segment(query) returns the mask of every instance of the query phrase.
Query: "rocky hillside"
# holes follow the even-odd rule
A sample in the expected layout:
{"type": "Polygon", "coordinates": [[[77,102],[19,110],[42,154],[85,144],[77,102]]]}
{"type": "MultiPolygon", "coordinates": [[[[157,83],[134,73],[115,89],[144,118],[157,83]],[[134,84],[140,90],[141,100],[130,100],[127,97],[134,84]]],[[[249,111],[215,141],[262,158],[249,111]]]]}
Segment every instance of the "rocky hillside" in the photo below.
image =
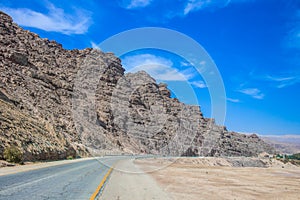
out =
{"type": "Polygon", "coordinates": [[[262,152],[274,152],[272,148],[255,135],[245,135],[233,132],[228,132],[225,127],[217,126],[212,119],[204,118],[199,107],[186,105],[173,98],[170,98],[170,92],[165,84],[159,84],[145,72],[131,73],[125,74],[121,64],[121,60],[112,54],[91,49],[77,50],[64,50],[61,44],[41,38],[37,35],[21,28],[13,22],[10,16],[0,12],[0,160],[5,148],[12,145],[18,146],[23,152],[27,160],[57,159],[69,156],[104,153],[145,153],[194,156],[198,155],[211,156],[255,156],[262,152]]]}

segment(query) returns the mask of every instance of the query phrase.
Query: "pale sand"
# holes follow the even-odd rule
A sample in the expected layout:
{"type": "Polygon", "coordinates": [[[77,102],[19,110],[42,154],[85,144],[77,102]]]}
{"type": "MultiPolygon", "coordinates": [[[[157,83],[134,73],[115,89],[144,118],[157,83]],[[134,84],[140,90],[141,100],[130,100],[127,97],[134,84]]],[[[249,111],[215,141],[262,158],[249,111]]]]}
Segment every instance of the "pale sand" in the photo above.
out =
{"type": "MultiPolygon", "coordinates": [[[[153,169],[156,169],[163,165],[170,164],[167,168],[157,170],[150,174],[157,182],[161,189],[169,193],[172,199],[188,200],[211,199],[239,199],[243,200],[252,199],[284,199],[289,200],[300,199],[300,168],[288,165],[284,165],[285,169],[277,162],[275,162],[274,166],[267,168],[260,168],[248,167],[242,168],[223,166],[211,166],[211,163],[203,162],[202,163],[200,158],[190,159],[181,158],[174,163],[174,159],[154,159],[136,160],[135,162],[138,166],[146,171],[153,169]]],[[[226,165],[226,162],[218,161],[220,163],[226,165]]]]}
{"type": "Polygon", "coordinates": [[[125,160],[118,161],[117,165],[113,171],[104,189],[103,194],[99,195],[99,199],[104,200],[172,200],[165,191],[164,192],[154,179],[149,174],[145,173],[138,167],[133,163],[133,159],[123,159],[125,160]]]}

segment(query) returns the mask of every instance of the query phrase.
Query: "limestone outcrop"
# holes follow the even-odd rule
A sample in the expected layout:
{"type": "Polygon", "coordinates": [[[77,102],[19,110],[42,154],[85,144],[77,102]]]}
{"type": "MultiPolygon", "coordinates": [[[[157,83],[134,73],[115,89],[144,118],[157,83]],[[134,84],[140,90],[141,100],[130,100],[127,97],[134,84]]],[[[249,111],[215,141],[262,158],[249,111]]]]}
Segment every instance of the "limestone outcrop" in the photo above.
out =
{"type": "Polygon", "coordinates": [[[129,73],[125,74],[121,64],[121,60],[112,54],[88,48],[83,50],[67,50],[56,42],[41,38],[37,35],[23,29],[13,22],[12,18],[0,11],[0,160],[2,157],[3,151],[7,146],[16,145],[24,152],[26,160],[42,160],[61,159],[71,155],[85,156],[91,154],[147,153],[156,154],[183,156],[255,156],[262,152],[271,153],[275,150],[255,135],[246,135],[227,131],[225,127],[216,125],[213,119],[205,118],[200,111],[200,107],[187,105],[171,97],[166,84],[158,83],[145,72],[129,73]]]}

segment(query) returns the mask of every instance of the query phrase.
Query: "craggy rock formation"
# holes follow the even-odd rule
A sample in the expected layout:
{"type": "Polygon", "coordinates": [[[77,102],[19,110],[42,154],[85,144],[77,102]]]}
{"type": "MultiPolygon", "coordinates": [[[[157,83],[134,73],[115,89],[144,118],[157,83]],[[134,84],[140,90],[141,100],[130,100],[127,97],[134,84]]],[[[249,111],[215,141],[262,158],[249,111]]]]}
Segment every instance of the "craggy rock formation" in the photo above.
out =
{"type": "Polygon", "coordinates": [[[125,131],[131,137],[136,139],[140,147],[144,147],[143,151],[147,153],[172,155],[195,156],[255,156],[264,151],[272,153],[273,149],[256,135],[246,135],[233,132],[228,132],[225,127],[216,125],[212,119],[204,118],[200,110],[199,106],[186,105],[173,98],[170,98],[170,92],[165,84],[159,84],[145,72],[141,71],[136,73],[129,73],[120,79],[111,98],[111,107],[113,111],[114,121],[114,126],[121,131],[125,131]]]}
{"type": "Polygon", "coordinates": [[[186,105],[173,98],[170,98],[170,92],[165,84],[159,84],[145,72],[124,74],[120,59],[115,57],[112,53],[104,53],[100,51],[91,49],[77,50],[64,50],[61,44],[41,38],[37,35],[21,28],[13,22],[10,16],[0,12],[0,160],[6,146],[17,145],[24,153],[27,160],[59,159],[69,156],[105,153],[145,153],[194,156],[201,155],[208,156],[255,156],[264,151],[271,153],[275,151],[255,135],[245,135],[227,131],[225,127],[215,125],[214,121],[203,117],[199,107],[186,105]]]}

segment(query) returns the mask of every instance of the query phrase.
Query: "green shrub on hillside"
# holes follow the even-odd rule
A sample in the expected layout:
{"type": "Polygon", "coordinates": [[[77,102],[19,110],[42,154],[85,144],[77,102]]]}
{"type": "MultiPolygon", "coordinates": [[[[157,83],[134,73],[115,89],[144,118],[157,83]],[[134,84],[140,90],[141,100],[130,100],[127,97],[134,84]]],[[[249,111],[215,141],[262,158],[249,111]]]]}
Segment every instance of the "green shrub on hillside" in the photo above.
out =
{"type": "Polygon", "coordinates": [[[15,146],[12,146],[5,148],[4,152],[3,156],[4,154],[4,159],[9,162],[17,163],[21,163],[23,159],[23,155],[21,151],[16,147],[15,146]]]}
{"type": "Polygon", "coordinates": [[[291,156],[289,157],[292,159],[300,160],[300,153],[296,153],[298,154],[294,154],[291,156]]]}
{"type": "Polygon", "coordinates": [[[71,155],[67,157],[67,160],[73,160],[74,159],[73,156],[71,156],[71,155]]]}

